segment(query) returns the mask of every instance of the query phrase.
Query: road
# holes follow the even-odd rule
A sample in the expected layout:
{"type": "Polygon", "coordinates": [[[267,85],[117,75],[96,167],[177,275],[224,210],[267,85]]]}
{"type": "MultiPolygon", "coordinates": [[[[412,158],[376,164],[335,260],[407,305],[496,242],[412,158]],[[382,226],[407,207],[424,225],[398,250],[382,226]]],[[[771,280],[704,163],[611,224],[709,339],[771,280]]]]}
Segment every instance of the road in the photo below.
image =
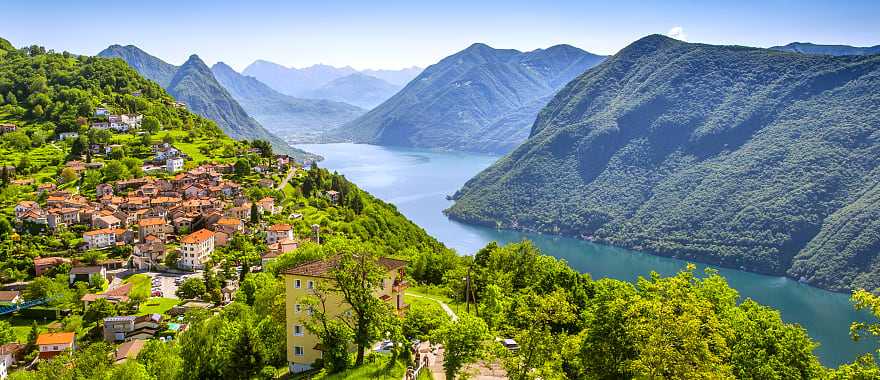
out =
{"type": "Polygon", "coordinates": [[[276,187],[276,190],[281,190],[286,186],[290,179],[294,176],[296,172],[296,168],[295,167],[291,167],[283,181],[276,187]]]}

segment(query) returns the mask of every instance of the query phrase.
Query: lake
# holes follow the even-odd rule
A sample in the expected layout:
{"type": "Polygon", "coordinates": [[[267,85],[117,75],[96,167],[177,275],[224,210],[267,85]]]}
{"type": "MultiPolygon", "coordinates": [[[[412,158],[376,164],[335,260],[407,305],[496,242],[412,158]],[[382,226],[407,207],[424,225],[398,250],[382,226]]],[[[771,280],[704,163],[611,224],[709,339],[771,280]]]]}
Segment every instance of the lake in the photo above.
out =
{"type": "MultiPolygon", "coordinates": [[[[491,241],[506,243],[530,238],[544,253],[566,260],[574,269],[591,274],[593,278],[610,278],[633,281],[654,271],[664,275],[673,275],[686,265],[685,261],[651,255],[626,249],[602,245],[566,237],[494,229],[464,224],[450,220],[441,212],[451,204],[445,197],[452,194],[474,175],[494,162],[498,157],[456,152],[444,152],[354,144],[302,144],[297,147],[326,157],[319,166],[340,172],[371,194],[396,205],[401,212],[432,235],[461,254],[471,254],[491,241]]],[[[731,269],[717,269],[741,295],[780,310],[784,321],[801,324],[820,345],[816,351],[823,364],[832,367],[851,360],[864,353],[874,352],[876,345],[866,341],[855,343],[849,339],[849,324],[854,320],[865,320],[870,316],[854,311],[847,295],[821,290],[784,277],[767,276],[731,269]]],[[[698,265],[700,273],[705,265],[698,265]]]]}

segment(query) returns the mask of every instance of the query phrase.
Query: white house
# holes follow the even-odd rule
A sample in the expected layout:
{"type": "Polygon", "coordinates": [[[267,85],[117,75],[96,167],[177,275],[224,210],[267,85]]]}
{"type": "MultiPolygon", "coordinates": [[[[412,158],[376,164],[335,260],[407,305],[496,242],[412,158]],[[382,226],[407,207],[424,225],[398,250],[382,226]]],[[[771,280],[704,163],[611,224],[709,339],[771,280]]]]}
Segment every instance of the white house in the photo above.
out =
{"type": "Polygon", "coordinates": [[[64,140],[74,138],[78,138],[79,136],[78,132],[63,132],[58,134],[58,140],[64,140]]]}
{"type": "Polygon", "coordinates": [[[284,240],[293,240],[294,236],[292,226],[288,224],[275,224],[267,228],[266,243],[271,245],[284,240]]]}
{"type": "Polygon", "coordinates": [[[0,379],[5,379],[8,377],[9,369],[22,355],[25,345],[18,343],[8,343],[0,346],[0,379]]]}
{"type": "Polygon", "coordinates": [[[83,237],[89,249],[97,249],[109,247],[115,245],[116,241],[116,235],[114,230],[109,228],[105,228],[103,229],[88,231],[83,234],[83,237]]]}
{"type": "Polygon", "coordinates": [[[191,269],[202,269],[206,261],[214,250],[214,234],[211,230],[202,229],[184,237],[180,242],[180,258],[179,265],[184,268],[191,269]]]}
{"type": "Polygon", "coordinates": [[[76,351],[75,336],[75,332],[62,332],[60,333],[45,333],[38,336],[36,343],[39,348],[39,357],[42,359],[49,359],[66,351],[76,351]]]}
{"type": "Polygon", "coordinates": [[[168,158],[166,161],[166,171],[170,173],[174,173],[183,170],[184,162],[183,158],[178,157],[176,158],[168,158]]]}
{"type": "Polygon", "coordinates": [[[100,107],[95,109],[95,116],[107,116],[109,115],[109,111],[105,108],[100,107]]]}

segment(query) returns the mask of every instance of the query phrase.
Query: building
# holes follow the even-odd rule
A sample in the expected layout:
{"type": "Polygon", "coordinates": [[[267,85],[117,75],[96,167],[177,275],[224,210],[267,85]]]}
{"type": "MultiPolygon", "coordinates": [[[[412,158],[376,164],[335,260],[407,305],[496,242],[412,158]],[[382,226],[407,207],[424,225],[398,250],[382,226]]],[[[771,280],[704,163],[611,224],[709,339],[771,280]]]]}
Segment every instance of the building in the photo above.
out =
{"type": "Polygon", "coordinates": [[[222,232],[230,236],[234,235],[236,233],[242,233],[244,230],[244,224],[241,219],[235,218],[229,218],[223,217],[218,220],[215,225],[214,228],[216,232],[222,232]]]}
{"type": "MultiPolygon", "coordinates": [[[[311,261],[283,271],[286,294],[286,311],[287,357],[291,374],[311,369],[314,362],[322,357],[319,338],[305,328],[304,322],[308,316],[308,312],[302,304],[302,298],[313,294],[320,285],[332,288],[334,285],[331,272],[338,262],[338,257],[332,257],[327,259],[311,261]]],[[[404,292],[407,286],[404,276],[405,261],[386,258],[381,258],[378,262],[389,272],[380,289],[376,292],[376,297],[390,304],[399,313],[408,307],[403,301],[404,292]]],[[[327,294],[327,315],[337,315],[347,312],[350,308],[336,291],[327,294]]]]}
{"type": "Polygon", "coordinates": [[[119,228],[122,224],[122,220],[114,215],[102,215],[94,218],[92,222],[94,228],[105,229],[114,229],[119,228]]]}
{"type": "Polygon", "coordinates": [[[78,132],[63,132],[58,134],[58,140],[74,139],[79,137],[79,136],[78,132]]]}
{"type": "Polygon", "coordinates": [[[22,300],[20,291],[16,291],[0,291],[0,303],[6,303],[13,304],[20,303],[22,300]]]}
{"type": "Polygon", "coordinates": [[[58,257],[50,257],[42,258],[38,257],[33,259],[34,263],[35,272],[36,276],[40,276],[50,269],[55,267],[64,263],[69,263],[69,259],[58,257]]]}
{"type": "Polygon", "coordinates": [[[149,234],[142,242],[134,246],[131,258],[132,260],[132,266],[140,270],[150,270],[161,264],[165,253],[165,244],[158,238],[149,234]]]}
{"type": "Polygon", "coordinates": [[[106,271],[105,267],[101,266],[87,266],[83,267],[75,267],[70,269],[69,276],[69,283],[72,284],[78,281],[89,283],[96,277],[101,278],[106,278],[106,271]]]}
{"type": "Polygon", "coordinates": [[[278,242],[284,240],[293,240],[294,238],[293,229],[291,225],[287,224],[275,224],[267,228],[266,243],[270,245],[278,242]]]}
{"type": "Polygon", "coordinates": [[[115,245],[116,241],[116,233],[115,229],[107,228],[103,228],[103,229],[88,231],[83,234],[83,237],[86,243],[88,249],[99,249],[109,247],[115,245]]]}
{"type": "Polygon", "coordinates": [[[275,214],[281,212],[280,208],[276,208],[274,199],[270,197],[266,197],[257,201],[258,210],[262,213],[266,212],[271,214],[275,214]]]}
{"type": "Polygon", "coordinates": [[[17,126],[15,124],[7,123],[0,123],[0,133],[5,133],[14,132],[17,130],[17,126]]]}
{"type": "Polygon", "coordinates": [[[44,359],[49,359],[66,351],[76,351],[75,332],[62,332],[60,333],[45,333],[41,334],[37,337],[36,344],[39,350],[39,358],[44,359]]]}
{"type": "Polygon", "coordinates": [[[20,360],[25,352],[25,345],[18,343],[8,343],[0,346],[0,379],[6,379],[9,373],[9,369],[18,361],[20,360]]]}
{"type": "Polygon", "coordinates": [[[168,158],[166,161],[166,171],[170,173],[174,173],[183,170],[184,166],[184,159],[179,157],[174,158],[168,158]]]}
{"type": "Polygon", "coordinates": [[[202,229],[184,237],[180,242],[180,260],[179,265],[184,268],[189,269],[203,269],[205,263],[208,259],[210,255],[214,250],[214,233],[206,229],[202,229]]]}
{"type": "Polygon", "coordinates": [[[157,314],[149,314],[141,316],[118,316],[105,318],[103,321],[103,336],[106,342],[112,343],[137,339],[150,339],[155,335],[159,328],[161,320],[161,315],[157,314]]]}
{"type": "Polygon", "coordinates": [[[151,235],[163,240],[165,239],[166,235],[173,231],[172,227],[164,218],[160,218],[149,218],[141,219],[138,223],[138,240],[143,241],[147,236],[151,235]]]}

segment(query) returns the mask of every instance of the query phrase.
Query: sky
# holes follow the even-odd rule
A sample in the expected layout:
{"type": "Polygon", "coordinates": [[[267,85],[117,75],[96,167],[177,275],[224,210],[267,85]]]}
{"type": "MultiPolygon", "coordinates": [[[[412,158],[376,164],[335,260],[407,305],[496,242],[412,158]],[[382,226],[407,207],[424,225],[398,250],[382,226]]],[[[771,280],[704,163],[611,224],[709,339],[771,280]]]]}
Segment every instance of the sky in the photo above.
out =
{"type": "Polygon", "coordinates": [[[57,51],[94,55],[111,44],[134,45],[172,64],[181,64],[194,52],[210,65],[220,60],[240,71],[254,60],[262,59],[297,68],[319,63],[363,69],[396,69],[415,65],[423,68],[478,41],[497,48],[511,48],[525,51],[566,43],[597,54],[612,54],[648,34],[665,34],[692,42],[770,47],[796,41],[861,46],[880,45],[880,0],[822,1],[806,0],[728,1],[633,1],[625,0],[603,1],[480,0],[338,1],[216,1],[157,0],[132,2],[83,0],[0,0],[0,36],[19,46],[38,44],[57,51]]]}

